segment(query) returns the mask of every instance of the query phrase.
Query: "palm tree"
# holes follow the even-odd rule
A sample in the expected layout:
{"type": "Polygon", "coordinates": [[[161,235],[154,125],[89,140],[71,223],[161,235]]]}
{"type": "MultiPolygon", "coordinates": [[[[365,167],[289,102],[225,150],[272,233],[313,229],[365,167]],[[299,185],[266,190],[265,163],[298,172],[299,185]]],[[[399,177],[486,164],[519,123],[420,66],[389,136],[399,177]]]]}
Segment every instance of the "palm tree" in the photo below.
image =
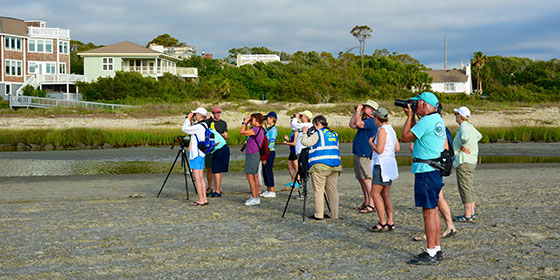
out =
{"type": "Polygon", "coordinates": [[[371,36],[371,32],[373,32],[373,31],[369,26],[365,25],[359,26],[357,25],[349,32],[359,41],[360,45],[361,66],[362,73],[364,69],[364,58],[365,40],[371,36]]]}
{"type": "Polygon", "coordinates": [[[478,51],[473,54],[473,59],[471,60],[471,64],[475,66],[477,71],[477,92],[482,95],[483,91],[482,86],[482,82],[480,78],[480,71],[483,66],[487,62],[488,58],[483,52],[478,51]]]}

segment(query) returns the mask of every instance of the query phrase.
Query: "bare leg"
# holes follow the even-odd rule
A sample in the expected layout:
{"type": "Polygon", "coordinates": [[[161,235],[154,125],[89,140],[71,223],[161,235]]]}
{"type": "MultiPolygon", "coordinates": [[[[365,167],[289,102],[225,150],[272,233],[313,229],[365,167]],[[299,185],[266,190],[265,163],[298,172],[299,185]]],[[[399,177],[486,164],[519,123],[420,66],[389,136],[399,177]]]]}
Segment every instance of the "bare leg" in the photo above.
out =
{"type": "Polygon", "coordinates": [[[385,209],[383,201],[381,197],[381,194],[384,187],[381,185],[373,185],[372,188],[371,196],[373,199],[374,204],[379,218],[379,223],[383,225],[384,225],[388,222],[387,221],[385,217],[385,209]]]}
{"type": "Polygon", "coordinates": [[[427,208],[423,208],[423,216],[425,225],[425,229],[427,244],[427,249],[435,249],[435,246],[440,246],[441,221],[438,214],[438,210],[437,207],[433,209],[427,208]]]}
{"type": "Polygon", "coordinates": [[[258,198],[260,187],[258,176],[257,174],[246,174],[246,176],[249,182],[252,198],[258,198]]]}
{"type": "MultiPolygon", "coordinates": [[[[387,221],[386,223],[390,225],[394,225],[393,208],[393,204],[390,196],[390,192],[391,186],[384,186],[382,191],[381,192],[381,196],[383,199],[384,206],[387,217],[387,221]]],[[[374,200],[375,202],[375,197],[374,200]]]]}
{"type": "Polygon", "coordinates": [[[222,191],[221,189],[222,181],[222,173],[215,173],[214,175],[213,173],[215,187],[214,188],[214,192],[219,193],[223,192],[222,191]]]}
{"type": "Polygon", "coordinates": [[[359,180],[358,180],[362,188],[362,189],[364,196],[364,205],[374,206],[374,202],[372,197],[371,194],[371,179],[361,179],[359,180]]]}
{"type": "Polygon", "coordinates": [[[447,203],[444,198],[443,194],[443,190],[441,190],[439,194],[438,207],[442,217],[446,224],[446,228],[450,229],[454,228],[454,224],[453,223],[450,209],[447,203]]]}
{"type": "Polygon", "coordinates": [[[295,166],[297,166],[297,161],[295,160],[290,160],[289,159],[288,164],[290,175],[290,179],[292,183],[295,177],[295,166]],[[296,163],[294,163],[295,161],[296,163]]]}
{"type": "Polygon", "coordinates": [[[208,183],[208,187],[211,193],[214,190],[212,189],[213,183],[212,168],[207,168],[206,171],[206,175],[208,183]]]}
{"type": "Polygon", "coordinates": [[[208,202],[206,195],[206,184],[204,178],[203,170],[199,169],[193,169],[192,172],[193,176],[195,180],[195,186],[197,190],[198,194],[198,199],[197,203],[202,204],[204,204],[208,202]]]}
{"type": "Polygon", "coordinates": [[[465,213],[465,217],[470,217],[475,213],[474,210],[474,202],[472,203],[465,203],[464,205],[465,213]]]}

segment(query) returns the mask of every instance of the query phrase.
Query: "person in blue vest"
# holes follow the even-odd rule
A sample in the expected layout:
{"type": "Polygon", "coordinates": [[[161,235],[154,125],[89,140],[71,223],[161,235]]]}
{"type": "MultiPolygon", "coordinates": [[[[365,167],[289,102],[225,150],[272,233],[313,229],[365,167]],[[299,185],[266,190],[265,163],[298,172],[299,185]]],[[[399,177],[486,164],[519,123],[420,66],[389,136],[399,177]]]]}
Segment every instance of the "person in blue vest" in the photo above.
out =
{"type": "Polygon", "coordinates": [[[321,114],[312,119],[313,128],[304,127],[301,142],[304,146],[309,147],[308,171],[312,178],[315,194],[315,213],[311,218],[321,221],[324,217],[324,193],[326,192],[330,209],[330,217],[334,219],[338,219],[338,208],[339,198],[337,188],[337,182],[342,170],[339,146],[338,135],[329,129],[326,118],[321,114]]]}
{"type": "Polygon", "coordinates": [[[415,177],[414,189],[415,201],[416,207],[422,207],[427,246],[426,251],[413,258],[409,263],[416,264],[436,264],[439,260],[443,259],[440,242],[441,222],[438,212],[438,207],[439,194],[442,188],[442,178],[439,171],[434,168],[427,163],[415,161],[415,159],[424,160],[439,158],[443,151],[446,138],[445,123],[439,113],[438,115],[437,109],[440,104],[438,99],[432,92],[424,92],[411,99],[417,100],[417,107],[415,111],[412,110],[410,104],[404,110],[407,116],[402,132],[402,141],[407,142],[414,141],[412,171],[415,177]],[[419,115],[421,118],[416,124],[415,114],[419,115]]]}

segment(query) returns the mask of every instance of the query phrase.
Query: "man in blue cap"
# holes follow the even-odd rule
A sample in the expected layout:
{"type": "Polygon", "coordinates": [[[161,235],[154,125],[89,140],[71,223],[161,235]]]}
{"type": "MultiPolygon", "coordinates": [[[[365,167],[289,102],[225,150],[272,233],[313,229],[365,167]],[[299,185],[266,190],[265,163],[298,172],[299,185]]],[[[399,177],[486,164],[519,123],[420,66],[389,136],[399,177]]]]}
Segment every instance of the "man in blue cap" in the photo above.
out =
{"type": "MultiPolygon", "coordinates": [[[[443,150],[446,137],[445,124],[437,109],[440,104],[436,96],[430,92],[424,92],[411,99],[419,101],[416,109],[414,113],[409,104],[404,110],[407,116],[407,119],[403,127],[402,138],[402,142],[407,142],[414,141],[413,158],[422,160],[435,159],[440,157],[443,150]],[[416,114],[422,118],[416,123],[414,114],[416,114]]],[[[438,213],[437,207],[438,203],[439,193],[442,187],[442,179],[440,172],[426,163],[413,161],[412,168],[412,172],[415,176],[415,183],[414,187],[415,195],[415,206],[423,208],[423,215],[427,245],[427,250],[414,258],[408,263],[417,264],[435,264],[444,257],[441,251],[440,240],[441,222],[438,213]]]]}

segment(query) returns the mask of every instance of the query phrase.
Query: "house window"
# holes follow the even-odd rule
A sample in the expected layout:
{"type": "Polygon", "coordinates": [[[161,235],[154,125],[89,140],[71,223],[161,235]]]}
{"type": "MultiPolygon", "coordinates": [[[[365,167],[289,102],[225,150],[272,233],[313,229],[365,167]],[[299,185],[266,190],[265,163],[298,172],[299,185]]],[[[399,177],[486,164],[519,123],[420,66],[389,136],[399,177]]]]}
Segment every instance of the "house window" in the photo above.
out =
{"type": "Polygon", "coordinates": [[[52,42],[53,44],[52,40],[45,40],[45,52],[50,53],[52,53],[52,42]]]}
{"type": "Polygon", "coordinates": [[[21,51],[22,49],[22,40],[21,38],[11,37],[7,36],[6,38],[5,36],[5,48],[6,50],[21,51]]]}
{"type": "Polygon", "coordinates": [[[62,54],[68,54],[68,42],[64,41],[59,41],[59,53],[62,54]]]}
{"type": "Polygon", "coordinates": [[[445,83],[444,86],[444,91],[447,92],[454,92],[456,91],[455,84],[453,83],[445,83]]]}
{"type": "Polygon", "coordinates": [[[51,40],[45,40],[31,39],[29,40],[28,41],[28,51],[30,52],[51,53],[53,52],[53,41],[51,40]]]}
{"type": "Polygon", "coordinates": [[[36,40],[37,44],[37,52],[44,52],[44,40],[36,40]]]}
{"type": "Polygon", "coordinates": [[[103,70],[110,71],[114,70],[113,69],[113,58],[103,58],[103,62],[102,64],[103,70]]]}
{"type": "Polygon", "coordinates": [[[37,73],[36,72],[36,66],[35,62],[29,62],[28,65],[28,73],[33,74],[37,73]]]}
{"type": "Polygon", "coordinates": [[[5,70],[6,76],[22,76],[22,61],[18,60],[7,60],[9,59],[5,60],[5,70]]]}
{"type": "Polygon", "coordinates": [[[66,74],[66,63],[60,63],[59,66],[59,74],[66,74]]]}
{"type": "Polygon", "coordinates": [[[35,52],[36,50],[36,40],[28,40],[28,51],[31,52],[35,52]]]}
{"type": "Polygon", "coordinates": [[[56,63],[46,63],[46,74],[56,74],[56,63]]]}

